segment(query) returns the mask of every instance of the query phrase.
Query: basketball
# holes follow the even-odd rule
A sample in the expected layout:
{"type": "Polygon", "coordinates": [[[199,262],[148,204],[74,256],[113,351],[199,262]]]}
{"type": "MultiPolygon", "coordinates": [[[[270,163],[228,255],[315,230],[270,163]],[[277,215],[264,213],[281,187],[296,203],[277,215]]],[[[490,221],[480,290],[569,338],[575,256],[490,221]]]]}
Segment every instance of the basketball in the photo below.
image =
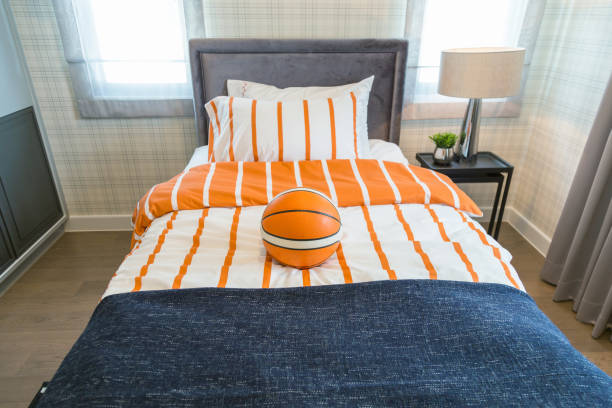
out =
{"type": "Polygon", "coordinates": [[[341,223],[338,210],[332,201],[325,195],[318,191],[306,188],[294,188],[280,193],[270,201],[263,213],[261,223],[261,233],[263,242],[268,254],[282,264],[299,269],[306,269],[320,265],[336,251],[341,235],[341,223]]]}

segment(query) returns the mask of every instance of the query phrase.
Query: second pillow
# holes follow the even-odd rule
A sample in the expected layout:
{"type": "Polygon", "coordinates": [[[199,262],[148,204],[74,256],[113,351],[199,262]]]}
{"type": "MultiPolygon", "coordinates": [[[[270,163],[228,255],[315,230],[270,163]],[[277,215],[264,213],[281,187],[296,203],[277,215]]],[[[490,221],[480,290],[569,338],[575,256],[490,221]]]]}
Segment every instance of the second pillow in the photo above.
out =
{"type": "Polygon", "coordinates": [[[360,113],[366,111],[359,107],[359,99],[353,91],[343,96],[334,98],[287,101],[270,101],[236,97],[218,96],[205,105],[210,120],[209,135],[209,146],[213,146],[210,156],[212,161],[279,161],[341,159],[350,159],[360,157],[359,147],[360,131],[357,125],[360,113]]]}

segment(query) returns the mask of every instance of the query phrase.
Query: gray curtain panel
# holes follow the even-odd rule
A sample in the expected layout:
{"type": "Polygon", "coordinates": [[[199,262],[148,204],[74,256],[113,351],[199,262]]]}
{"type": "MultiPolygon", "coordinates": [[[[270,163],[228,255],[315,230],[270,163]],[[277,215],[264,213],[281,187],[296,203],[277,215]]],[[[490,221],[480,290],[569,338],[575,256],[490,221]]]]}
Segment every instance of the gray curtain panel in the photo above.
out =
{"type": "Polygon", "coordinates": [[[553,300],[558,301],[573,299],[578,321],[594,324],[593,337],[599,337],[612,323],[612,76],[611,76],[586,144],[566,202],[552,241],[541,276],[543,280],[557,285],[553,300]]]}

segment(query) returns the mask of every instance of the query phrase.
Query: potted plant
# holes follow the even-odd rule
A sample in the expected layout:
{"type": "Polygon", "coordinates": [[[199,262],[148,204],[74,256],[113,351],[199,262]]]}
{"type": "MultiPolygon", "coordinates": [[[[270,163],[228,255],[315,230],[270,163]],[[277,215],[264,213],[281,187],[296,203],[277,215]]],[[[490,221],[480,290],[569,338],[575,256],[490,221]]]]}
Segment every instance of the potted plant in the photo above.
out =
{"type": "Polygon", "coordinates": [[[436,164],[443,165],[449,165],[453,158],[453,146],[455,145],[457,138],[456,134],[452,133],[438,133],[428,137],[435,143],[436,146],[433,153],[433,159],[436,164]]]}

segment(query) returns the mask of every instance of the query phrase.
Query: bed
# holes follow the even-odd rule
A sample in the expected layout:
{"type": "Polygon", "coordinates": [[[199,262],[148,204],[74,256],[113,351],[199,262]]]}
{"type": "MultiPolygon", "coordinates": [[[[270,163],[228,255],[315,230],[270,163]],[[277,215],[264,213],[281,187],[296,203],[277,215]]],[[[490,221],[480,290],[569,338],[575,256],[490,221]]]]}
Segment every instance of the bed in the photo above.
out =
{"type": "Polygon", "coordinates": [[[511,262],[511,255],[473,220],[481,210],[445,176],[408,165],[396,144],[399,140],[407,43],[401,40],[249,40],[201,39],[189,41],[196,125],[200,146],[184,172],[149,189],[135,207],[132,248],[117,270],[85,330],[49,384],[38,406],[472,406],[608,406],[612,404],[612,380],[575,350],[527,294],[511,262]],[[280,86],[333,86],[358,81],[375,74],[368,106],[369,156],[359,159],[258,162],[211,162],[206,146],[211,128],[204,105],[226,91],[226,80],[236,78],[280,86]],[[321,266],[300,270],[278,264],[265,253],[258,229],[265,204],[281,190],[298,186],[315,188],[331,197],[339,206],[344,235],[336,253],[321,266]]]}

